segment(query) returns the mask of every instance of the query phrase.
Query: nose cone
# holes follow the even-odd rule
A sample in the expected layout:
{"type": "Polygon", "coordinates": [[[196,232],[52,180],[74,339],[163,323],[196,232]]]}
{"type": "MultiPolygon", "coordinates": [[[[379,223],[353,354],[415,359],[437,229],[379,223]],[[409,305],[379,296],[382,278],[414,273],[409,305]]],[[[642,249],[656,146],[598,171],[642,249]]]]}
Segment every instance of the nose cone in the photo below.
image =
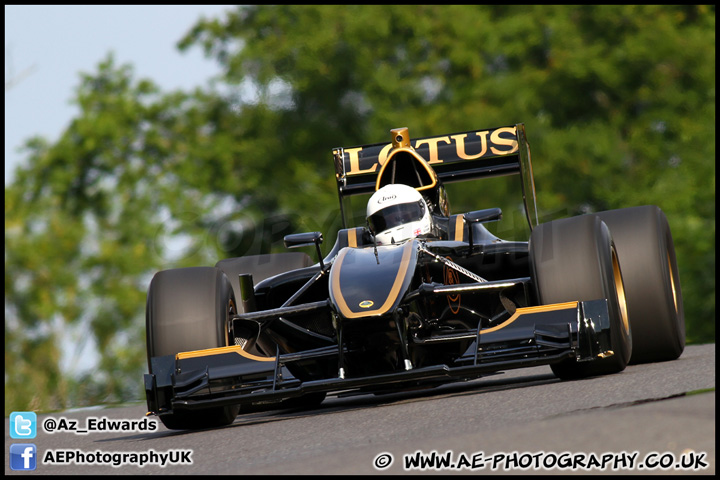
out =
{"type": "Polygon", "coordinates": [[[330,297],[341,317],[349,319],[384,315],[395,310],[403,298],[411,283],[417,263],[417,239],[397,246],[378,246],[376,250],[372,247],[362,248],[345,248],[341,250],[331,269],[329,277],[330,297]]]}

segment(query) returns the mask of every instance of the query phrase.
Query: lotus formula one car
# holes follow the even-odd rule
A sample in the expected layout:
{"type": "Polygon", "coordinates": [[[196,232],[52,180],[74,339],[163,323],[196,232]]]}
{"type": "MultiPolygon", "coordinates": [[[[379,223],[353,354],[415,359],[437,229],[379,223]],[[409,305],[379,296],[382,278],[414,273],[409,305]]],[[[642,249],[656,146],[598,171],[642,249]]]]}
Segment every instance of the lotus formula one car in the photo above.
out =
{"type": "Polygon", "coordinates": [[[630,363],[670,360],[681,356],[685,340],[682,298],[673,242],[666,217],[657,206],[634,207],[539,223],[529,149],[522,123],[513,126],[410,140],[407,127],[391,130],[391,142],[333,150],[343,225],[329,254],[321,256],[322,232],[286,235],[285,247],[311,246],[317,253],[316,261],[301,251],[223,259],[214,266],[159,271],[149,285],[146,320],[149,373],[144,376],[148,407],[170,429],[204,428],[232,423],[239,412],[254,405],[284,407],[317,405],[328,395],[379,394],[473,379],[515,368],[547,364],[561,380],[620,372],[630,363]],[[530,236],[527,242],[502,240],[483,224],[502,219],[499,207],[452,215],[444,185],[451,182],[518,173],[530,236]],[[367,205],[367,222],[360,226],[347,226],[346,199],[359,194],[371,195],[367,205]]]}

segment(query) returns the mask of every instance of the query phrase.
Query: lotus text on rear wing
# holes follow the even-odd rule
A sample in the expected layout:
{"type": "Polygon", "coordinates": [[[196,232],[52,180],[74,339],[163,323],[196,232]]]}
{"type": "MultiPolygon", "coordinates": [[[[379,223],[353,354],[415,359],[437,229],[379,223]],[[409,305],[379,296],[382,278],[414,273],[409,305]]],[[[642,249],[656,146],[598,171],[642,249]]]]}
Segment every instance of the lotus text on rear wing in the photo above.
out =
{"type": "MultiPolygon", "coordinates": [[[[444,159],[442,153],[445,149],[452,148],[454,157],[464,160],[476,160],[486,157],[494,157],[500,155],[510,155],[518,152],[517,136],[515,127],[505,127],[492,130],[488,130],[425,138],[415,140],[413,147],[426,158],[431,165],[443,163],[444,159]]],[[[384,146],[345,148],[344,152],[345,174],[349,176],[376,172],[379,166],[384,164],[393,145],[389,143],[384,146]],[[363,151],[368,149],[379,150],[376,154],[369,156],[363,155],[363,151]]]]}

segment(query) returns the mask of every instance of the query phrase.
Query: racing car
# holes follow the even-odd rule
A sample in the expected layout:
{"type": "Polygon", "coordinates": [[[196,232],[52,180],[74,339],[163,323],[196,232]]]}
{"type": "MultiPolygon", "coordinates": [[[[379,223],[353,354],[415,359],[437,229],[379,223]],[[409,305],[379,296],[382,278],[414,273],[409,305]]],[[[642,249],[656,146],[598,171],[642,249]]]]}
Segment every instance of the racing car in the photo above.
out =
{"type": "Polygon", "coordinates": [[[240,412],[264,405],[280,408],[318,405],[329,395],[380,394],[466,381],[520,367],[548,365],[559,379],[567,380],[622,372],[627,364],[671,360],[680,357],[685,345],[684,311],[674,245],[666,216],[657,206],[647,205],[539,222],[529,145],[523,123],[510,126],[411,139],[408,128],[391,129],[391,142],[332,149],[342,222],[330,253],[322,255],[323,232],[294,233],[283,238],[286,248],[309,247],[304,250],[224,259],[211,266],[172,269],[156,272],[149,286],[146,309],[148,373],[143,376],[148,408],[169,429],[191,429],[230,425],[240,412]],[[492,234],[486,224],[503,219],[500,207],[452,214],[445,184],[506,175],[517,175],[530,234],[527,241],[509,241],[492,234]],[[365,223],[348,226],[347,200],[358,195],[369,196],[365,223]]]}

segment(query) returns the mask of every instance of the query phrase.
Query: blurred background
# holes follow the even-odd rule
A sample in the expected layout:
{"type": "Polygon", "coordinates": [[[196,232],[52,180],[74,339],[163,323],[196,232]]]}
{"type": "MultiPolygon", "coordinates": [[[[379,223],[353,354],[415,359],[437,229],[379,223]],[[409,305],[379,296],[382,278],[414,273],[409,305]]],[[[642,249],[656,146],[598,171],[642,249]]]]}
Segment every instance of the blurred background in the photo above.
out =
{"type": "MultiPolygon", "coordinates": [[[[145,6],[114,7],[137,20],[87,67],[78,67],[70,90],[59,92],[73,108],[57,134],[35,130],[8,154],[8,132],[14,127],[8,106],[21,86],[44,68],[10,49],[9,25],[21,12],[6,9],[5,366],[5,414],[17,410],[49,411],[93,405],[143,401],[142,374],[146,371],[144,302],[151,277],[160,269],[214,264],[222,258],[284,250],[282,237],[290,232],[323,231],[328,252],[341,225],[331,148],[389,141],[389,129],[408,126],[412,138],[524,123],[530,144],[541,221],[617,208],[651,204],[662,207],[671,225],[681,278],[688,344],[715,342],[715,6],[394,6],[167,6],[159,20],[147,22],[145,6]],[[147,64],[142,53],[119,57],[117,51],[149,32],[173,46],[166,59],[197,57],[168,80],[165,62],[147,64]],[[188,7],[199,7],[197,19],[187,19],[188,7]]],[[[452,213],[501,206],[505,217],[491,228],[503,238],[528,239],[517,176],[448,186],[452,213]]],[[[90,16],[77,26],[65,25],[70,38],[95,24],[90,16]]],[[[90,50],[104,44],[91,40],[75,47],[90,50]]]]}

